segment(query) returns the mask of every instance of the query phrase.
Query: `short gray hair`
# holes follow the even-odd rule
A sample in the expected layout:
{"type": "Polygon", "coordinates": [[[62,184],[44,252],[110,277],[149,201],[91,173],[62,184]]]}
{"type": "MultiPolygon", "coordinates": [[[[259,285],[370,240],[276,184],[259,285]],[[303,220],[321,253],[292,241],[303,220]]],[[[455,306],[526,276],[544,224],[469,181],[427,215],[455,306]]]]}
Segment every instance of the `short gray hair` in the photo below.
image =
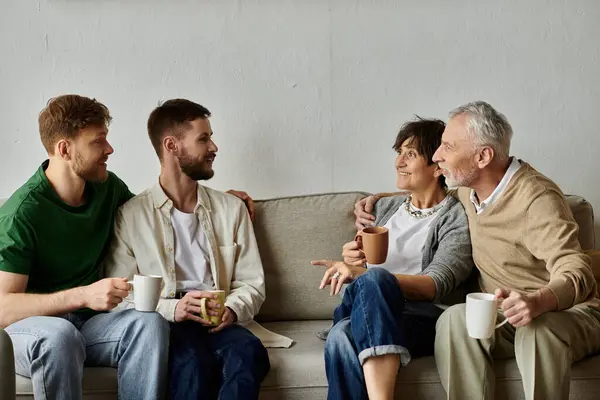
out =
{"type": "Polygon", "coordinates": [[[484,146],[489,146],[493,148],[497,157],[502,160],[508,159],[510,151],[510,144],[513,133],[512,127],[505,116],[496,110],[489,104],[483,101],[474,101],[458,107],[453,110],[449,113],[450,118],[463,114],[467,114],[467,118],[468,129],[474,137],[477,145],[484,146]]]}

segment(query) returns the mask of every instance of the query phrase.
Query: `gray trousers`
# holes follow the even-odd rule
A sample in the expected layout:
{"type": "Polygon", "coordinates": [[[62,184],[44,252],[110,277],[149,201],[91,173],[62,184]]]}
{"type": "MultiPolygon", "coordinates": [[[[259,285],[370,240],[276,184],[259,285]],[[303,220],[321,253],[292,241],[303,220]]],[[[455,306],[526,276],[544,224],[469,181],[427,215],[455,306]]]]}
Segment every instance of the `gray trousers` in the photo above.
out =
{"type": "Polygon", "coordinates": [[[578,305],[564,311],[546,313],[537,318],[525,327],[515,328],[508,323],[497,329],[491,339],[474,339],[468,336],[465,320],[465,304],[459,304],[446,310],[438,320],[436,327],[435,357],[442,384],[446,391],[448,399],[494,399],[495,377],[493,367],[493,359],[515,358],[521,374],[526,400],[564,400],[569,398],[571,364],[587,356],[600,352],[600,312],[586,305],[578,305]]]}

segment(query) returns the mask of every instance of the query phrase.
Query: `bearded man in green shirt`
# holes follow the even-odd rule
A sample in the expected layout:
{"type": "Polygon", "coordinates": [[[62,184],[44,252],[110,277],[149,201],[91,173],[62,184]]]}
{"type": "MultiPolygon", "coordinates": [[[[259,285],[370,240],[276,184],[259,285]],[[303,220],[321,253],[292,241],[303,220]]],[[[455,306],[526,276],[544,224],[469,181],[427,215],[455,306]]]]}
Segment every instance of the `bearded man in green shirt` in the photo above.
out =
{"type": "Polygon", "coordinates": [[[107,170],[106,162],[113,149],[107,140],[108,128],[111,118],[108,109],[97,100],[75,95],[65,95],[50,100],[39,116],[40,137],[49,157],[25,184],[14,193],[0,209],[0,324],[10,336],[14,347],[16,372],[32,380],[35,399],[82,399],[83,366],[106,366],[118,368],[119,399],[159,399],[165,396],[169,337],[169,324],[158,313],[143,313],[133,310],[117,313],[107,313],[127,296],[130,286],[125,278],[101,279],[100,264],[112,235],[114,218],[117,208],[133,196],[123,181],[107,170]]]}

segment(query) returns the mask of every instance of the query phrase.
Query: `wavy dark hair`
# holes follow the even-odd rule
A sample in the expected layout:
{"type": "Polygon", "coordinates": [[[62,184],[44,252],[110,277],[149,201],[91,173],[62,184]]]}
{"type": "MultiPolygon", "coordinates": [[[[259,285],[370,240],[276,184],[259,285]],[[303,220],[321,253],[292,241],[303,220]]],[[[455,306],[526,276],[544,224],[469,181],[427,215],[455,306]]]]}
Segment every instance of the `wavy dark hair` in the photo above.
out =
{"type": "MultiPolygon", "coordinates": [[[[407,122],[402,126],[398,134],[394,143],[393,148],[398,153],[402,145],[407,141],[415,148],[418,153],[426,159],[429,165],[433,164],[433,156],[438,147],[441,145],[441,138],[446,125],[441,119],[424,119],[417,115],[415,119],[407,122]]],[[[445,178],[442,174],[438,179],[441,187],[446,188],[445,178]]]]}

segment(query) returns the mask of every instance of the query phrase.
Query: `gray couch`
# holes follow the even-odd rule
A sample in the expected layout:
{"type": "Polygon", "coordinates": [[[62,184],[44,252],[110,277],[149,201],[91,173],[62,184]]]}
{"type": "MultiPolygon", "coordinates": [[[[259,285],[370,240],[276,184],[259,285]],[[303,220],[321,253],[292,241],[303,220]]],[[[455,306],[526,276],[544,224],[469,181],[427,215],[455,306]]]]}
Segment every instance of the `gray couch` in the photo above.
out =
{"type": "MultiPolygon", "coordinates": [[[[331,315],[340,298],[330,297],[327,290],[317,290],[324,268],[312,266],[310,260],[320,258],[340,259],[341,246],[355,235],[353,209],[354,202],[366,194],[353,192],[282,198],[257,202],[255,229],[266,275],[267,299],[257,319],[267,328],[292,338],[295,342],[290,349],[269,349],[272,369],[262,385],[261,400],[298,399],[326,399],[327,385],[323,357],[324,342],[316,337],[315,333],[331,324],[331,315]]],[[[397,398],[412,399],[445,399],[433,357],[415,360],[398,375],[397,398]]],[[[597,399],[600,392],[600,355],[581,361],[573,366],[571,377],[571,399],[597,399]]],[[[86,368],[84,379],[85,399],[116,399],[116,370],[109,368],[86,368]]],[[[523,399],[520,375],[514,360],[497,362],[496,398],[523,399]]],[[[580,226],[580,242],[585,249],[594,249],[593,215],[591,205],[580,197],[568,196],[569,203],[580,226]]],[[[3,383],[1,388],[10,394],[10,377],[12,373],[12,353],[5,346],[7,338],[0,336],[0,377],[3,383]]],[[[17,375],[16,382],[17,399],[32,398],[30,380],[17,375]]]]}

